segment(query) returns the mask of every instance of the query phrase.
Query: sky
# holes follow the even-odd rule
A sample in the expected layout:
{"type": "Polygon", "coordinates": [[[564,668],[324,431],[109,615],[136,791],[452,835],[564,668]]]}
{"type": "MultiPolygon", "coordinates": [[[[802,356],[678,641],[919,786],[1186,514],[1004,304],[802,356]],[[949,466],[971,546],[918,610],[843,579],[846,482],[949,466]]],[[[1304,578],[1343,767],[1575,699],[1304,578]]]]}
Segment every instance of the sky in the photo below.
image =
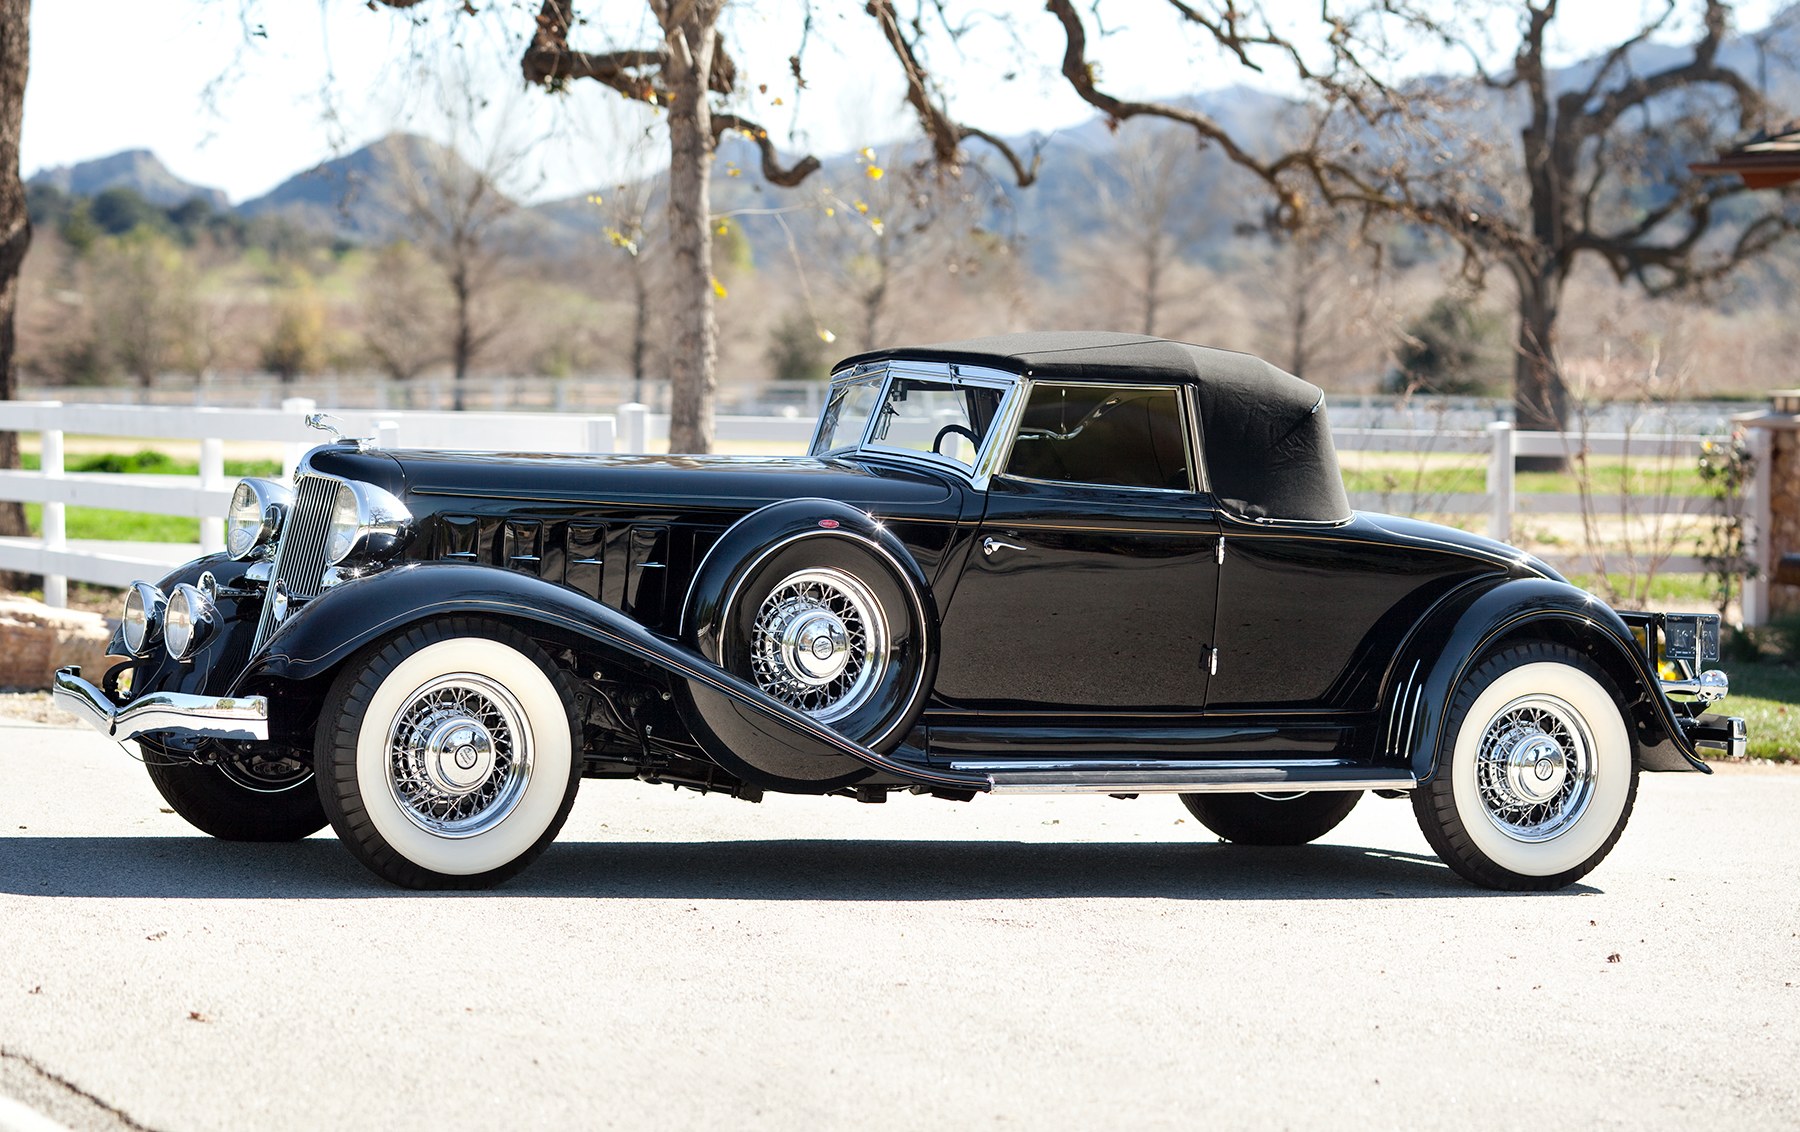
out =
{"type": "MultiPolygon", "coordinates": [[[[520,88],[516,39],[537,6],[528,0],[488,0],[478,21],[455,20],[442,0],[427,0],[432,23],[417,30],[393,12],[353,0],[39,0],[33,5],[31,55],[21,154],[25,174],[135,148],[150,148],[183,180],[223,189],[234,202],[255,198],[294,174],[397,129],[415,130],[469,149],[526,154],[513,171],[513,192],[531,199],[562,198],[642,174],[657,161],[652,122],[594,82],[582,82],[562,98],[520,88]],[[484,94],[486,106],[466,116],[441,110],[470,88],[484,94]],[[444,84],[447,57],[466,77],[444,84]],[[453,36],[462,49],[444,51],[453,36]]],[[[802,0],[736,0],[727,15],[746,109],[788,151],[834,153],[903,137],[912,128],[894,65],[857,0],[814,0],[814,23],[804,54],[807,89],[797,90],[785,63],[800,41],[802,0]]],[[[929,61],[948,84],[954,114],[998,134],[1016,135],[1071,127],[1095,116],[1057,76],[1059,31],[1038,0],[961,5],[973,28],[957,50],[941,46],[929,61]]],[[[1103,84],[1127,96],[1159,97],[1245,82],[1281,90],[1279,79],[1260,79],[1235,64],[1198,54],[1163,0],[1109,0],[1113,34],[1094,45],[1103,84]]],[[[1555,52],[1560,63],[1603,47],[1645,0],[1566,0],[1555,52]]],[[[595,50],[647,42],[645,9],[615,2],[605,9],[621,22],[585,29],[575,45],[595,50]]],[[[1275,17],[1298,26],[1316,17],[1320,0],[1268,0],[1275,17]]],[[[1402,56],[1413,70],[1446,70],[1463,64],[1416,43],[1402,56]]],[[[1739,27],[1760,28],[1782,0],[1748,0],[1739,6],[1739,27]]]]}

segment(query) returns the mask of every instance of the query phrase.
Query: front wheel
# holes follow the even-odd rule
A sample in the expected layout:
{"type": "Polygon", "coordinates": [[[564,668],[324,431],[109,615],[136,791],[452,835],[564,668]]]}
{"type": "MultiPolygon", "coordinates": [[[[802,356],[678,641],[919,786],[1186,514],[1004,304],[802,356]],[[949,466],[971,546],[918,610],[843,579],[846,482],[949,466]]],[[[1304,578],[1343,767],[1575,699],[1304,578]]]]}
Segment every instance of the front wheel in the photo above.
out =
{"type": "Polygon", "coordinates": [[[200,762],[147,734],[136,737],[150,779],[172,810],[201,831],[222,840],[250,842],[282,842],[303,839],[328,824],[304,752],[271,747],[247,753],[219,748],[213,762],[200,762]]]}
{"type": "Polygon", "coordinates": [[[579,739],[572,716],[573,682],[530,639],[501,624],[447,617],[415,627],[361,653],[346,665],[326,699],[314,760],[324,808],[341,839],[367,867],[389,881],[411,888],[479,888],[497,884],[520,871],[545,849],[567,818],[580,779],[579,739]]]}
{"type": "Polygon", "coordinates": [[[1414,810],[1428,843],[1453,870],[1480,886],[1508,890],[1545,890],[1563,887],[1589,872],[1606,856],[1621,835],[1634,804],[1638,773],[1627,725],[1617,696],[1606,676],[1580,654],[1559,645],[1538,643],[1506,649],[1483,662],[1464,681],[1453,700],[1446,724],[1453,743],[1433,779],[1413,792],[1414,810]]]}
{"type": "Polygon", "coordinates": [[[1235,794],[1189,793],[1180,795],[1183,804],[1200,823],[1223,839],[1237,844],[1261,846],[1294,846],[1312,842],[1337,826],[1352,810],[1362,795],[1359,791],[1308,792],[1235,794]]]}

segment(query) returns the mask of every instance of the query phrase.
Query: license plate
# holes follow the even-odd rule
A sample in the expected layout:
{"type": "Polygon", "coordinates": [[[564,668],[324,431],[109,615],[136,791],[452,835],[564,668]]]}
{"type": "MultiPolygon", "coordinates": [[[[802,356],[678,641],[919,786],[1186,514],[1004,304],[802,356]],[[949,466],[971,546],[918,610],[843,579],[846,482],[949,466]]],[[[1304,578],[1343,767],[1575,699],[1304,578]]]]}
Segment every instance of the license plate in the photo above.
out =
{"type": "Polygon", "coordinates": [[[1715,614],[1664,614],[1662,629],[1664,657],[1669,660],[1703,664],[1716,662],[1719,658],[1720,617],[1715,614]]]}

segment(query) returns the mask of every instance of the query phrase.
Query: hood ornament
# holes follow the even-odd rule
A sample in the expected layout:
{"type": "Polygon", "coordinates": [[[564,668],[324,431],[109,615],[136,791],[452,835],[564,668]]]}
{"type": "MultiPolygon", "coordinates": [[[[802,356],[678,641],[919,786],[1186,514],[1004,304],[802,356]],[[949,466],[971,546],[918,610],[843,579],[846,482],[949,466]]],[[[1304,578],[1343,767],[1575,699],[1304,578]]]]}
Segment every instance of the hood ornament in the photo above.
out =
{"type": "Polygon", "coordinates": [[[344,423],[340,418],[325,412],[315,412],[305,415],[305,424],[308,428],[330,433],[334,443],[353,445],[360,448],[371,442],[370,438],[357,438],[345,436],[341,428],[344,423]]]}

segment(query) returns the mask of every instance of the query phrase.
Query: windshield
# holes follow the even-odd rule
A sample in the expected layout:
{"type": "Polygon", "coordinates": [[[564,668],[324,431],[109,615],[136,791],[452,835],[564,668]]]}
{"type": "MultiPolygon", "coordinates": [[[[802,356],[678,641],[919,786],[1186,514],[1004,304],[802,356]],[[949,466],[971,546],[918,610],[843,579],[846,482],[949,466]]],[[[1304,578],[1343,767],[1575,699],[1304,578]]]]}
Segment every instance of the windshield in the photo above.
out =
{"type": "Polygon", "coordinates": [[[834,385],[823,413],[818,435],[813,449],[815,454],[858,445],[879,394],[881,374],[874,374],[866,377],[834,385]]]}
{"type": "Polygon", "coordinates": [[[879,374],[843,382],[834,387],[825,408],[813,453],[818,454],[859,444],[873,415],[873,426],[868,431],[868,446],[946,459],[972,469],[1003,397],[1003,388],[896,374],[888,382],[883,395],[879,374]]]}

